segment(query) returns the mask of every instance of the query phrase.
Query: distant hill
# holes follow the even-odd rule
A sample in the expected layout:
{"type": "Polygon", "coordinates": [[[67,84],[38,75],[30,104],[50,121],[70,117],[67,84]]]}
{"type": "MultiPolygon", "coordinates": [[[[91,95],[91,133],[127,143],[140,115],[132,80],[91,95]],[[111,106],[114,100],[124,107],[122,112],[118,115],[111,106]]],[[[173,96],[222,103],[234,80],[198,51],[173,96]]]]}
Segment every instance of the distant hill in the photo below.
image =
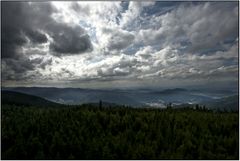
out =
{"type": "Polygon", "coordinates": [[[235,96],[231,96],[220,98],[222,99],[217,99],[207,102],[205,102],[206,106],[212,109],[227,110],[238,110],[239,108],[239,104],[238,95],[233,95],[235,96]]]}
{"type": "Polygon", "coordinates": [[[114,106],[114,104],[123,105],[134,107],[144,107],[165,108],[167,104],[172,103],[176,108],[186,106],[194,106],[195,104],[206,105],[206,107],[213,109],[219,109],[224,110],[224,108],[230,109],[238,109],[238,95],[235,91],[229,90],[221,90],[217,89],[212,91],[197,89],[185,89],[181,88],[163,89],[103,89],[94,89],[72,88],[65,88],[43,87],[2,87],[2,91],[11,91],[23,93],[40,97],[50,101],[62,104],[73,105],[87,104],[92,103],[98,105],[99,101],[102,100],[104,106],[114,106]],[[233,95],[237,95],[233,98],[226,98],[233,95]]]}
{"type": "Polygon", "coordinates": [[[180,88],[175,88],[173,89],[168,89],[161,91],[157,91],[154,93],[165,94],[172,94],[184,92],[188,92],[188,90],[180,88]]]}
{"type": "Polygon", "coordinates": [[[181,108],[188,107],[195,108],[196,106],[196,104],[207,107],[208,109],[224,111],[229,111],[233,110],[234,111],[238,111],[239,108],[238,95],[235,95],[231,96],[227,96],[222,98],[216,99],[214,99],[210,101],[205,101],[198,103],[193,104],[187,103],[180,104],[178,105],[174,105],[174,108],[181,108]]]}
{"type": "Polygon", "coordinates": [[[10,91],[1,91],[1,103],[4,104],[8,104],[31,106],[59,106],[60,104],[52,102],[40,97],[31,95],[18,92],[10,91]]]}

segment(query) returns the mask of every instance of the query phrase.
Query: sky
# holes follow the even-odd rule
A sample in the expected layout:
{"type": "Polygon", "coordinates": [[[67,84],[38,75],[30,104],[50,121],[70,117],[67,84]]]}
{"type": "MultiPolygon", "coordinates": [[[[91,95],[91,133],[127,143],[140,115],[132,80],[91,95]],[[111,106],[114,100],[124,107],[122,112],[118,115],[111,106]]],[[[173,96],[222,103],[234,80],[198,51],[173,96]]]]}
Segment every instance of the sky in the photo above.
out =
{"type": "Polygon", "coordinates": [[[35,86],[58,87],[99,88],[164,88],[189,87],[236,88],[238,83],[238,2],[186,2],[124,1],[86,1],[76,2],[54,1],[50,2],[1,2],[1,80],[2,86],[35,86]]]}

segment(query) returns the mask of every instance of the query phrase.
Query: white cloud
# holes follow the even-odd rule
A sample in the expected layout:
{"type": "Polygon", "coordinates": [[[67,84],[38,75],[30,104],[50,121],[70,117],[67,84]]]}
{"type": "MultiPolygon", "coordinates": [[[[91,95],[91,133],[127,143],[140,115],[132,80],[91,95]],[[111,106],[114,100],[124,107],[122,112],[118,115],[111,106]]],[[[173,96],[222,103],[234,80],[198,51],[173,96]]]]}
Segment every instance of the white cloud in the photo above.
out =
{"type": "MultiPolygon", "coordinates": [[[[222,78],[228,75],[231,79],[236,77],[238,59],[238,40],[233,41],[232,39],[237,39],[237,16],[238,18],[237,6],[232,7],[232,3],[215,2],[207,2],[192,4],[184,2],[165,13],[161,12],[161,6],[151,15],[145,16],[142,11],[149,12],[148,9],[156,4],[162,2],[136,2],[130,1],[127,9],[125,11],[120,2],[77,2],[50,2],[57,9],[51,16],[59,23],[63,23],[74,29],[83,29],[89,36],[92,43],[92,51],[87,50],[80,55],[65,55],[61,57],[54,56],[49,49],[50,45],[54,40],[48,32],[40,31],[47,36],[48,42],[40,44],[34,44],[30,42],[22,46],[21,51],[27,58],[23,61],[27,63],[24,69],[31,68],[31,63],[35,63],[34,70],[27,72],[27,76],[38,78],[38,82],[66,82],[75,80],[81,83],[90,80],[100,81],[101,80],[128,81],[146,81],[149,85],[153,81],[160,82],[164,80],[167,83],[173,82],[181,84],[177,80],[189,82],[197,80],[201,80],[222,78]],[[231,43],[224,43],[228,41],[231,43]]],[[[13,61],[3,61],[2,70],[7,71],[10,79],[12,80],[18,75],[12,76],[16,73],[9,66],[13,61]]],[[[80,37],[82,32],[73,32],[72,37],[66,37],[70,40],[68,44],[72,44],[72,38],[75,35],[80,37]]],[[[60,47],[64,47],[65,43],[61,41],[60,47]]],[[[77,48],[80,43],[76,43],[77,48]]]]}
{"type": "Polygon", "coordinates": [[[102,48],[106,48],[108,51],[117,50],[121,50],[129,46],[133,43],[134,39],[134,35],[130,32],[123,30],[119,28],[107,28],[105,27],[101,29],[99,37],[99,43],[102,48]]]}
{"type": "Polygon", "coordinates": [[[128,10],[126,12],[122,13],[122,18],[120,24],[123,27],[127,27],[125,26],[131,25],[136,18],[140,18],[139,17],[144,7],[147,7],[155,4],[155,2],[154,1],[144,2],[130,1],[128,6],[128,10]]]}
{"type": "Polygon", "coordinates": [[[148,45],[155,45],[164,46],[174,44],[181,42],[187,42],[191,43],[191,52],[197,52],[201,49],[206,49],[215,47],[219,43],[223,42],[226,38],[230,37],[237,36],[237,16],[235,10],[238,6],[234,7],[234,12],[229,11],[229,9],[225,9],[225,4],[223,3],[216,4],[209,2],[207,3],[202,3],[198,5],[186,5],[182,4],[176,9],[163,15],[157,16],[153,16],[149,23],[152,24],[152,28],[142,29],[138,32],[137,38],[138,42],[142,42],[148,45]]]}

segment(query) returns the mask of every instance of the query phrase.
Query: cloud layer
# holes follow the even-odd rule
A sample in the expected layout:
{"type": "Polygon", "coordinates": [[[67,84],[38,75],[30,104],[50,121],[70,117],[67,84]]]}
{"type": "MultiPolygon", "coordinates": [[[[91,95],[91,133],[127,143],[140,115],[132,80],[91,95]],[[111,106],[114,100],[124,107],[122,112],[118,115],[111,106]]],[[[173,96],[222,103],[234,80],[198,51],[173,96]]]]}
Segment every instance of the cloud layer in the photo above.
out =
{"type": "Polygon", "coordinates": [[[128,86],[163,86],[206,85],[216,84],[227,85],[237,82],[238,76],[238,2],[138,2],[134,1],[126,2],[92,2],[40,2],[2,2],[2,81],[4,85],[32,85],[101,87],[128,86]]]}

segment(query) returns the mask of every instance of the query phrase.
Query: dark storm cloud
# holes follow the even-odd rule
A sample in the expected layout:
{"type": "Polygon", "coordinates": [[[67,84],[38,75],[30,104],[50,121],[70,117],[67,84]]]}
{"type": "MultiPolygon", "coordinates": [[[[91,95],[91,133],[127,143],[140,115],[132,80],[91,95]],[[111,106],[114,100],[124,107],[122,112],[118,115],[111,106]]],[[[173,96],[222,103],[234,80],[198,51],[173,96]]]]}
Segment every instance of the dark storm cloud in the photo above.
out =
{"type": "Polygon", "coordinates": [[[42,32],[31,30],[30,30],[26,32],[26,34],[30,40],[34,43],[46,43],[48,40],[45,34],[40,33],[42,32]]]}
{"type": "Polygon", "coordinates": [[[22,32],[13,26],[14,27],[9,27],[4,25],[4,21],[3,19],[2,26],[2,32],[1,43],[2,41],[1,48],[1,53],[2,58],[8,58],[15,57],[20,46],[26,43],[26,41],[25,37],[24,37],[22,32]]]}
{"type": "Polygon", "coordinates": [[[29,3],[25,2],[1,2],[2,6],[2,35],[1,39],[2,43],[2,58],[9,58],[21,56],[19,52],[19,48],[23,46],[27,41],[26,37],[28,37],[32,42],[37,43],[42,43],[47,41],[46,36],[38,31],[37,30],[42,27],[43,23],[42,21],[47,22],[51,20],[49,16],[53,11],[52,7],[46,3],[38,3],[34,5],[30,5],[29,3]]]}
{"type": "Polygon", "coordinates": [[[64,54],[74,54],[81,53],[87,51],[92,48],[90,39],[85,30],[80,27],[70,27],[65,24],[57,22],[49,16],[53,13],[57,11],[48,3],[42,2],[43,3],[11,2],[2,2],[2,32],[3,34],[1,39],[2,41],[2,58],[9,58],[14,56],[19,55],[18,48],[23,46],[27,42],[26,37],[33,43],[44,43],[48,41],[48,40],[44,32],[50,35],[53,39],[53,41],[50,46],[53,51],[57,53],[64,54]],[[39,31],[43,31],[43,33],[39,31]]]}
{"type": "Polygon", "coordinates": [[[43,27],[41,21],[48,22],[51,20],[48,16],[53,12],[53,8],[49,4],[45,3],[36,3],[39,5],[31,5],[25,2],[2,2],[2,27],[1,25],[2,30],[1,45],[1,55],[2,59],[1,63],[2,71],[2,81],[11,80],[24,80],[28,78],[26,72],[33,72],[37,67],[43,63],[43,59],[31,59],[21,51],[21,47],[23,47],[28,42],[27,39],[28,39],[35,44],[48,42],[47,41],[46,35],[38,31],[43,27]],[[36,12],[41,11],[39,14],[36,12]]]}
{"type": "Polygon", "coordinates": [[[33,70],[34,68],[34,63],[31,63],[33,62],[25,57],[19,57],[19,59],[6,59],[2,60],[6,63],[3,63],[7,66],[8,66],[9,69],[12,70],[17,73],[24,73],[26,71],[33,70]]]}
{"type": "Polygon", "coordinates": [[[80,27],[72,27],[66,24],[57,22],[50,16],[57,11],[50,3],[46,2],[35,2],[31,3],[27,2],[1,2],[2,16],[2,26],[1,49],[3,81],[5,79],[19,79],[23,77],[29,71],[33,71],[40,68],[45,69],[46,66],[51,64],[52,60],[45,61],[41,58],[32,59],[29,58],[29,54],[36,54],[31,52],[26,49],[25,54],[21,49],[30,42],[31,47],[35,47],[37,45],[51,41],[50,42],[50,50],[53,50],[48,54],[52,54],[62,56],[66,54],[79,54],[88,51],[92,49],[91,41],[85,30],[79,26],[80,27]],[[53,41],[48,40],[47,35],[49,35],[53,41]]]}
{"type": "Polygon", "coordinates": [[[38,65],[41,68],[45,68],[45,66],[50,65],[51,65],[52,61],[52,59],[45,60],[42,58],[40,58],[30,59],[26,57],[20,57],[17,59],[3,59],[2,62],[3,65],[8,66],[9,69],[12,70],[17,73],[23,73],[27,71],[34,70],[38,65]]]}
{"type": "Polygon", "coordinates": [[[71,54],[77,54],[82,53],[87,51],[91,51],[92,47],[92,45],[89,37],[86,33],[85,30],[78,26],[79,27],[73,27],[62,24],[52,24],[48,27],[49,33],[49,35],[53,38],[53,42],[50,45],[50,49],[55,52],[56,55],[71,54]]]}
{"type": "MultiPolygon", "coordinates": [[[[10,58],[2,59],[1,65],[2,71],[2,79],[3,81],[8,80],[23,80],[27,79],[27,77],[26,72],[29,71],[36,73],[35,69],[38,68],[45,69],[46,67],[47,66],[52,64],[52,59],[48,59],[40,58],[30,59],[26,57],[19,57],[15,59],[8,59],[10,58]]],[[[36,75],[36,77],[38,76],[40,75],[36,75]]]]}

